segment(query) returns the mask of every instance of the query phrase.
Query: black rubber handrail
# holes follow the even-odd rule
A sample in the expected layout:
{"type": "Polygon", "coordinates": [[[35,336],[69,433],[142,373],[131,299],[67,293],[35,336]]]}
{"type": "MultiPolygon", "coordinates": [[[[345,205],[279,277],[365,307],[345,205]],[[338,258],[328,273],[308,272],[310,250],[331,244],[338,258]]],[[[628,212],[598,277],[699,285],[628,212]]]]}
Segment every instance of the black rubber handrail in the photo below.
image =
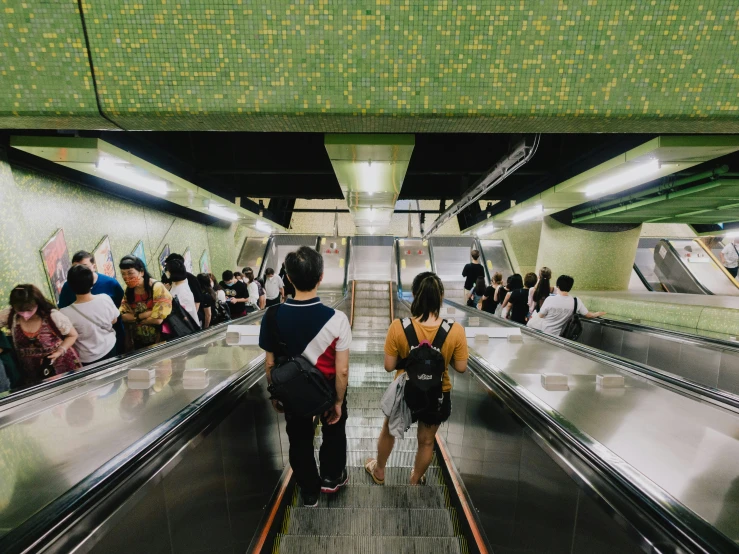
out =
{"type": "Polygon", "coordinates": [[[655,380],[671,388],[684,392],[690,393],[702,400],[739,413],[739,396],[722,390],[709,387],[634,361],[579,343],[562,338],[553,336],[517,323],[465,306],[449,300],[444,301],[457,309],[494,322],[500,325],[520,328],[522,332],[543,341],[590,358],[600,362],[615,366],[622,370],[655,380]]]}
{"type": "Polygon", "coordinates": [[[706,288],[697,278],[684,263],[679,254],[671,242],[667,239],[664,239],[659,242],[655,248],[655,254],[661,243],[667,245],[668,251],[674,256],[676,261],[691,281],[701,290],[707,295],[714,295],[714,293],[706,288]]]}
{"type": "Polygon", "coordinates": [[[650,283],[647,280],[641,271],[638,267],[636,263],[633,264],[633,269],[642,283],[648,291],[650,291],[654,292],[654,290],[650,283]]]}

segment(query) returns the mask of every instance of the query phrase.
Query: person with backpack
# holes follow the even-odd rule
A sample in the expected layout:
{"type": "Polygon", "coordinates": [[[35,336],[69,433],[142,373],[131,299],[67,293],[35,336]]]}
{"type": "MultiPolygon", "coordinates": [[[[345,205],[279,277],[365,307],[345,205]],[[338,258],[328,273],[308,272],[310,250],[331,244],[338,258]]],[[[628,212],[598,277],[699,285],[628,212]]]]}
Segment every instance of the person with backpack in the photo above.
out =
{"type": "MultiPolygon", "coordinates": [[[[440,424],[446,421],[451,413],[451,393],[452,386],[448,371],[449,363],[459,374],[467,370],[468,353],[467,342],[464,329],[460,324],[441,319],[439,315],[443,303],[444,287],[439,277],[434,272],[423,272],[416,276],[412,284],[412,295],[411,318],[393,321],[386,337],[384,366],[387,372],[396,371],[395,379],[406,379],[404,397],[411,414],[413,422],[418,421],[418,448],[413,469],[410,475],[410,485],[425,483],[425,474],[433,458],[435,436],[440,424]]],[[[389,428],[389,421],[386,417],[379,437],[377,459],[366,459],[365,468],[376,484],[384,485],[386,465],[394,446],[395,439],[389,428]]]]}
{"type": "MultiPolygon", "coordinates": [[[[607,312],[589,312],[583,303],[576,298],[572,298],[569,294],[574,284],[574,278],[567,275],[560,275],[556,281],[557,294],[545,299],[538,313],[538,317],[543,319],[540,330],[545,333],[556,336],[562,336],[569,323],[579,315],[590,319],[604,316],[607,312]]],[[[579,337],[573,336],[564,336],[573,340],[579,337]]]]}
{"type": "Polygon", "coordinates": [[[289,458],[305,507],[317,507],[320,492],[334,494],[349,481],[346,467],[347,447],[346,431],[347,411],[346,398],[349,375],[349,349],[352,339],[350,323],[345,314],[322,304],[316,291],[323,277],[323,258],[315,249],[304,246],[286,256],[285,263],[288,278],[295,288],[295,297],[268,309],[261,323],[259,346],[266,351],[266,372],[275,410],[285,413],[286,430],[289,440],[289,458]],[[322,394],[328,388],[332,394],[326,410],[318,414],[304,413],[308,397],[322,394]],[[320,415],[323,439],[319,454],[320,472],[316,465],[314,453],[314,415],[320,415]],[[283,380],[284,372],[299,373],[297,389],[290,387],[291,382],[283,380]],[[317,384],[309,383],[309,379],[316,379],[317,384]]]}

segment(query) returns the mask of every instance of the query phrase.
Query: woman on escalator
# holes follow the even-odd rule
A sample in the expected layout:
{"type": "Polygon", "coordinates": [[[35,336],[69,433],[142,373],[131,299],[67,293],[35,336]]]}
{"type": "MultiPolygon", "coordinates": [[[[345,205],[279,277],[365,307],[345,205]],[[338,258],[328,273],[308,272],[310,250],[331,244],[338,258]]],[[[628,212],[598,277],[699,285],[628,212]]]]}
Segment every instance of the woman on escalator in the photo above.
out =
{"type": "Polygon", "coordinates": [[[450,362],[456,371],[462,373],[467,369],[468,352],[465,332],[461,325],[441,319],[439,315],[443,301],[444,287],[438,276],[430,271],[416,275],[412,285],[413,302],[411,308],[412,317],[402,321],[398,319],[391,324],[386,338],[384,364],[386,371],[396,371],[395,380],[382,399],[383,411],[386,415],[378,443],[378,458],[366,460],[365,468],[375,483],[384,485],[386,464],[393,448],[396,437],[401,438],[411,423],[418,421],[418,446],[413,469],[410,475],[410,484],[425,484],[425,473],[432,459],[435,435],[440,425],[449,418],[451,411],[451,381],[447,372],[450,362]],[[422,357],[440,366],[440,385],[424,392],[416,383],[427,376],[413,375],[420,352],[422,357]],[[440,346],[434,342],[440,332],[444,332],[445,338],[440,346]],[[421,409],[409,403],[409,399],[414,401],[423,400],[421,409]],[[409,336],[417,346],[412,357],[409,336]]]}

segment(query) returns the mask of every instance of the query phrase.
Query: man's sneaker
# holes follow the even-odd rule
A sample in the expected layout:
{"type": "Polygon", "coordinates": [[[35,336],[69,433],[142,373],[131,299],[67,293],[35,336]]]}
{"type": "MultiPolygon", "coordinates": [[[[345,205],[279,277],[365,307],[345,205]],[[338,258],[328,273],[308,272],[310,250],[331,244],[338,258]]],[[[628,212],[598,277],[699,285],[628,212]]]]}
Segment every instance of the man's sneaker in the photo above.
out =
{"type": "Polygon", "coordinates": [[[303,505],[307,508],[313,508],[318,506],[319,494],[310,494],[302,493],[303,505]]]}
{"type": "Polygon", "coordinates": [[[339,477],[335,479],[331,479],[325,478],[322,479],[321,492],[329,494],[334,493],[338,491],[340,487],[345,486],[348,482],[348,474],[346,468],[344,469],[339,477]]]}

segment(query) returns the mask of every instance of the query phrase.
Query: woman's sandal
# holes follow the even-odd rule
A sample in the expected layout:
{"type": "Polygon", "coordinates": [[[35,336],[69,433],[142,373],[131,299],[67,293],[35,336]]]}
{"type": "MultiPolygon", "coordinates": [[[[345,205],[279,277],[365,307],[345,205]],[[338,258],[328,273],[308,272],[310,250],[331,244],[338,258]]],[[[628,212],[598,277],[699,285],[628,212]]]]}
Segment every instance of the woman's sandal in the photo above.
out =
{"type": "Polygon", "coordinates": [[[374,474],[374,470],[376,469],[377,463],[377,459],[367,459],[364,467],[365,467],[366,472],[370,475],[376,485],[384,485],[385,481],[377,478],[374,474]]]}
{"type": "MultiPolygon", "coordinates": [[[[418,485],[426,485],[427,481],[427,478],[425,473],[420,479],[418,485]]],[[[413,469],[411,472],[411,480],[413,477],[413,469]]]]}

